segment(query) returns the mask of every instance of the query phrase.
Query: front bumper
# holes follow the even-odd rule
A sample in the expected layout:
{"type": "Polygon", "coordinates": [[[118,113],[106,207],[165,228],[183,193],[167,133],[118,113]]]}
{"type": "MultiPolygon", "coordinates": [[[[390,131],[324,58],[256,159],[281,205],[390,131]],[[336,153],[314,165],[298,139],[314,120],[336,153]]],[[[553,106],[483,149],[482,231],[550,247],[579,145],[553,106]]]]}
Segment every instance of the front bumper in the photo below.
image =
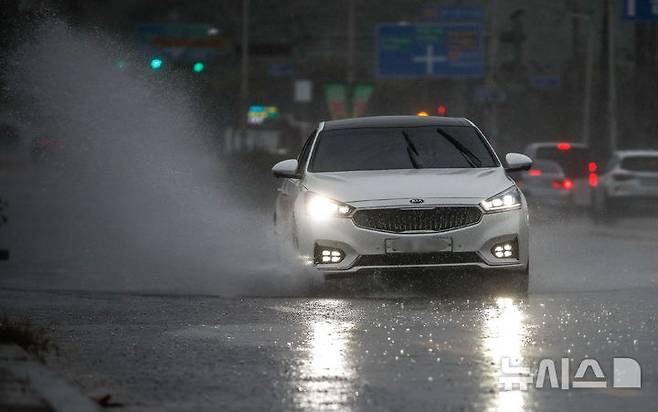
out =
{"type": "Polygon", "coordinates": [[[504,212],[484,214],[479,222],[471,226],[438,233],[391,233],[357,227],[350,218],[333,218],[322,221],[315,221],[303,213],[296,216],[298,246],[303,258],[317,269],[329,273],[348,273],[366,269],[450,267],[469,266],[491,269],[503,269],[518,270],[528,266],[528,215],[525,201],[522,208],[504,212]],[[450,250],[420,256],[387,253],[386,241],[391,239],[408,238],[421,239],[425,237],[437,237],[449,239],[451,245],[450,250]],[[345,254],[341,262],[333,264],[318,264],[314,257],[317,246],[341,249],[345,254]],[[517,256],[510,258],[496,258],[491,251],[494,245],[504,242],[515,242],[518,248],[517,256]]]}

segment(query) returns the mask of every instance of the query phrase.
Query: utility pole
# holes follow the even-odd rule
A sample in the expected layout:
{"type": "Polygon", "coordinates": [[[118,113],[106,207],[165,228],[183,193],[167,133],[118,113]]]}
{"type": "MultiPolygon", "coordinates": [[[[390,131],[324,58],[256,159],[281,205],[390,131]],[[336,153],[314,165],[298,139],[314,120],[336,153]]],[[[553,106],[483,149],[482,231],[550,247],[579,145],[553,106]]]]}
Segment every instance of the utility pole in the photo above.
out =
{"type": "Polygon", "coordinates": [[[355,0],[348,0],[347,36],[346,74],[347,92],[346,110],[349,116],[354,116],[353,111],[355,71],[355,0]]]}
{"type": "MultiPolygon", "coordinates": [[[[498,0],[490,0],[489,19],[490,28],[489,33],[489,44],[488,69],[486,79],[487,88],[490,94],[497,96],[497,81],[496,77],[498,48],[498,32],[499,34],[497,12],[498,0]]],[[[497,141],[499,146],[501,142],[498,135],[498,103],[494,97],[490,103],[488,116],[489,130],[489,134],[497,141]]]]}
{"type": "Polygon", "coordinates": [[[610,151],[616,150],[618,145],[617,136],[617,104],[616,81],[616,58],[615,25],[616,9],[614,0],[608,0],[608,87],[608,93],[609,141],[610,151]]]}
{"type": "Polygon", "coordinates": [[[585,74],[582,117],[581,132],[581,139],[585,144],[589,144],[590,140],[592,96],[593,70],[594,60],[595,34],[595,29],[592,16],[587,14],[573,13],[569,13],[575,22],[581,19],[586,23],[587,27],[586,61],[585,74]]]}
{"type": "Polygon", "coordinates": [[[347,51],[346,80],[350,89],[355,80],[355,0],[348,0],[349,4],[348,4],[347,39],[347,51]]]}
{"type": "Polygon", "coordinates": [[[250,0],[243,0],[242,9],[242,20],[241,41],[242,45],[241,50],[241,72],[240,95],[240,100],[238,118],[238,124],[240,129],[239,138],[236,145],[239,150],[246,144],[246,121],[249,87],[249,6],[250,0]]]}

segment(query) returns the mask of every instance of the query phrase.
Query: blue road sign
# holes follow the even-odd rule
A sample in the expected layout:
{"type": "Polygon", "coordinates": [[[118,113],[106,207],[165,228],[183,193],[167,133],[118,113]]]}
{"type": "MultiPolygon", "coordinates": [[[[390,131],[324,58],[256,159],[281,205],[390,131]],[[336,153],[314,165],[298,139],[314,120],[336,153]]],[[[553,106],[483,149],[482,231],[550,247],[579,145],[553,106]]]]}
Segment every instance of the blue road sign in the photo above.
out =
{"type": "Polygon", "coordinates": [[[651,20],[658,20],[658,0],[624,0],[624,18],[631,20],[642,20],[646,21],[651,20]]]}
{"type": "Polygon", "coordinates": [[[459,22],[472,22],[481,23],[484,19],[484,13],[482,7],[474,5],[451,5],[447,6],[430,3],[422,6],[420,10],[420,18],[424,21],[459,22]]]}
{"type": "Polygon", "coordinates": [[[484,18],[483,10],[480,6],[464,5],[458,5],[454,6],[439,6],[439,19],[443,21],[462,22],[482,22],[484,18]]]}
{"type": "Polygon", "coordinates": [[[470,23],[458,24],[432,23],[414,24],[380,24],[377,28],[377,75],[387,77],[460,77],[477,78],[484,76],[484,46],[482,25],[470,23]]]}

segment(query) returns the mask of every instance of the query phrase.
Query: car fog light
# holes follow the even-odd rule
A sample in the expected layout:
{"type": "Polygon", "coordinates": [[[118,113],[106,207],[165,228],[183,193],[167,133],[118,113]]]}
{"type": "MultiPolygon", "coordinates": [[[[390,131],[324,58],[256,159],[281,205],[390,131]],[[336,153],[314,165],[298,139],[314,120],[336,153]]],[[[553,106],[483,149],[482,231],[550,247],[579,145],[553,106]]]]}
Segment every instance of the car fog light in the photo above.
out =
{"type": "Polygon", "coordinates": [[[325,247],[316,247],[316,260],[315,258],[316,263],[326,264],[333,263],[338,263],[342,261],[344,257],[344,253],[341,249],[325,247]]]}
{"type": "Polygon", "coordinates": [[[504,243],[496,244],[492,249],[492,254],[497,258],[517,258],[517,253],[516,246],[515,242],[506,242],[504,243]]]}

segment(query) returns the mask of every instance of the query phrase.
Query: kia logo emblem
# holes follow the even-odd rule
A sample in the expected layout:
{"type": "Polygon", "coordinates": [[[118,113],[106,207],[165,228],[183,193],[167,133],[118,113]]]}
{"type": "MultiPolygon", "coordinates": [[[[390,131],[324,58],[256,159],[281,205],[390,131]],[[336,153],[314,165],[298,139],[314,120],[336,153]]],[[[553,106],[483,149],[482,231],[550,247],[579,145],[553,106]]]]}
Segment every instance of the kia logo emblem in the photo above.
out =
{"type": "Polygon", "coordinates": [[[414,199],[410,199],[410,201],[409,202],[413,204],[417,204],[424,203],[424,199],[416,198],[414,199]]]}

